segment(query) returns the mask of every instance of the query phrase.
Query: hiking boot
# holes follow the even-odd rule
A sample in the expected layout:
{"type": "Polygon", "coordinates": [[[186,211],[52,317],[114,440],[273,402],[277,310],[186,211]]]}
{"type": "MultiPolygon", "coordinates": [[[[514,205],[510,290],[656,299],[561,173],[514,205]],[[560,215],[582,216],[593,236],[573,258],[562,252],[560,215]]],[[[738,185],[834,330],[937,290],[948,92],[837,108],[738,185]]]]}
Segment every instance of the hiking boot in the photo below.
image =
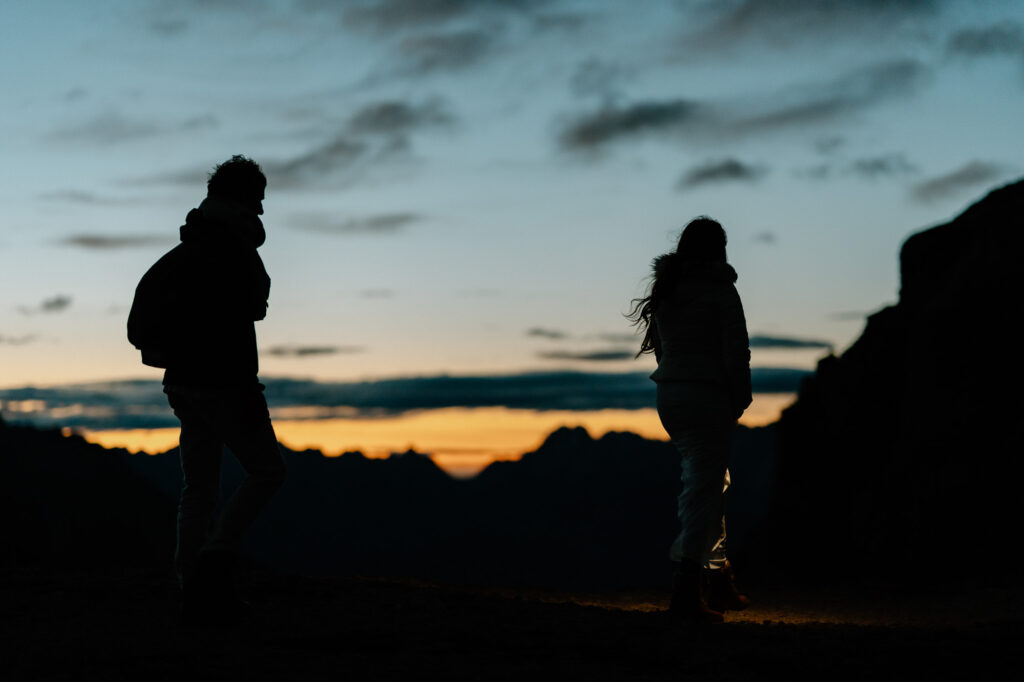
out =
{"type": "Polygon", "coordinates": [[[182,584],[182,623],[188,625],[234,625],[248,620],[252,615],[251,606],[236,595],[234,578],[237,556],[234,552],[221,550],[212,550],[201,553],[194,575],[182,584]]]}
{"type": "Polygon", "coordinates": [[[674,578],[673,592],[669,608],[670,618],[674,624],[686,626],[706,626],[723,622],[724,618],[723,614],[710,608],[705,602],[702,595],[702,570],[700,564],[695,561],[684,558],[680,563],[679,571],[674,578]]]}
{"type": "Polygon", "coordinates": [[[734,573],[731,565],[727,560],[721,569],[703,569],[708,589],[707,605],[712,609],[723,613],[729,610],[740,611],[749,607],[750,601],[748,597],[740,593],[734,582],[734,573]]]}

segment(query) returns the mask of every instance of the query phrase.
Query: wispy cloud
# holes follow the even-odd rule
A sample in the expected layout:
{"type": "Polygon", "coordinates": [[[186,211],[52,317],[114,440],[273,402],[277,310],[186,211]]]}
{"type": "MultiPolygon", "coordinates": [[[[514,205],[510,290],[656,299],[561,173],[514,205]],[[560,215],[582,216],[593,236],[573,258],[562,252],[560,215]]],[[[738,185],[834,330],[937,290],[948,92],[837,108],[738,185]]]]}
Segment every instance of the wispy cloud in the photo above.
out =
{"type": "Polygon", "coordinates": [[[180,35],[187,31],[190,26],[190,22],[181,18],[155,18],[149,22],[148,27],[152,32],[164,37],[171,37],[180,35]]]}
{"type": "Polygon", "coordinates": [[[440,98],[432,98],[419,103],[390,100],[369,103],[354,112],[339,131],[324,142],[293,158],[276,161],[272,160],[263,164],[270,184],[283,188],[319,183],[341,176],[353,182],[380,164],[409,158],[412,134],[423,129],[453,126],[457,120],[440,98]]]}
{"type": "Polygon", "coordinates": [[[635,333],[628,332],[624,333],[606,332],[594,335],[597,339],[608,343],[619,344],[640,343],[640,337],[635,333]]]}
{"type": "Polygon", "coordinates": [[[46,136],[49,141],[61,143],[107,146],[170,134],[217,128],[219,124],[218,120],[213,114],[206,114],[189,118],[173,124],[155,121],[129,118],[115,112],[104,112],[89,119],[56,129],[46,136]]]}
{"type": "Polygon", "coordinates": [[[451,126],[457,121],[441,99],[433,98],[418,104],[414,104],[399,100],[390,100],[371,103],[361,108],[350,117],[347,130],[354,134],[404,135],[421,128],[451,126]]]}
{"type": "Polygon", "coordinates": [[[4,335],[0,334],[0,345],[6,345],[19,346],[28,344],[38,340],[38,336],[30,334],[28,335],[14,336],[4,335]]]}
{"type": "MultiPolygon", "coordinates": [[[[282,158],[258,159],[273,190],[305,188],[348,186],[363,180],[376,169],[392,164],[407,164],[414,161],[412,135],[425,130],[454,127],[459,121],[441,98],[434,97],[419,101],[392,99],[370,102],[357,109],[340,124],[335,122],[321,140],[300,153],[282,158]]],[[[204,184],[212,167],[196,167],[155,174],[133,180],[129,184],[165,184],[194,186],[204,184]]]]}
{"type": "Polygon", "coordinates": [[[809,43],[821,44],[838,40],[875,40],[898,31],[905,26],[916,25],[923,19],[937,14],[942,0],[798,0],[724,0],[697,6],[698,13],[687,15],[697,29],[686,31],[681,40],[681,49],[688,54],[705,53],[753,45],[766,45],[786,49],[809,43]]]}
{"type": "Polygon", "coordinates": [[[365,348],[358,346],[314,346],[278,345],[264,350],[263,353],[270,356],[279,357],[302,358],[317,356],[345,354],[354,354],[364,352],[365,348]]]}
{"type": "Polygon", "coordinates": [[[728,158],[715,161],[709,161],[684,172],[677,183],[677,189],[683,190],[706,184],[719,184],[725,182],[744,182],[749,183],[762,179],[769,170],[763,166],[744,162],[734,158],[728,158]]]}
{"type": "Polygon", "coordinates": [[[395,297],[395,292],[393,289],[383,288],[370,288],[366,289],[359,290],[359,296],[368,299],[389,299],[395,297]]]}
{"type": "Polygon", "coordinates": [[[415,75],[422,75],[439,71],[455,71],[468,69],[477,65],[489,55],[495,46],[496,36],[493,32],[472,29],[462,31],[412,36],[403,39],[398,46],[399,54],[403,57],[404,66],[402,71],[415,75]]]}
{"type": "Polygon", "coordinates": [[[606,104],[598,111],[580,116],[561,132],[560,141],[563,148],[574,150],[596,149],[619,139],[653,134],[678,132],[681,127],[704,114],[702,105],[692,101],[678,99],[674,100],[640,102],[629,105],[606,104]]]}
{"type": "Polygon", "coordinates": [[[866,319],[870,313],[862,311],[839,311],[831,313],[828,317],[831,319],[842,321],[862,321],[866,319]]]}
{"type": "Polygon", "coordinates": [[[906,159],[905,155],[896,153],[861,158],[852,160],[845,170],[850,174],[870,179],[911,174],[917,172],[917,167],[906,159]]]}
{"type": "Polygon", "coordinates": [[[753,240],[758,243],[768,245],[773,245],[777,243],[778,239],[777,235],[773,232],[769,231],[763,231],[753,235],[753,240]]]}
{"type": "Polygon", "coordinates": [[[974,160],[948,173],[930,178],[913,186],[911,190],[913,197],[922,202],[930,202],[940,200],[960,194],[964,190],[972,189],[989,184],[997,180],[1007,172],[1006,167],[1000,164],[984,161],[974,160]]]}
{"type": "Polygon", "coordinates": [[[525,13],[553,4],[553,0],[374,0],[356,3],[339,3],[328,0],[304,0],[303,5],[308,8],[335,11],[341,10],[344,22],[352,26],[366,28],[385,33],[406,29],[441,25],[473,14],[485,19],[512,12],[525,13]]]}
{"type": "Polygon", "coordinates": [[[770,335],[755,335],[750,337],[749,344],[752,349],[800,349],[815,348],[828,350],[831,352],[833,348],[833,343],[823,340],[794,337],[785,337],[770,335]]]}
{"type": "Polygon", "coordinates": [[[633,74],[632,70],[621,64],[597,58],[590,58],[578,64],[570,79],[570,89],[576,96],[586,96],[595,95],[610,99],[621,94],[622,87],[633,74]]]}
{"type": "Polygon", "coordinates": [[[423,220],[424,216],[414,213],[390,213],[358,218],[338,218],[332,214],[321,212],[303,212],[294,214],[289,219],[289,224],[295,228],[307,231],[340,236],[365,235],[378,235],[395,234],[403,230],[412,223],[423,220]]]}
{"type": "Polygon", "coordinates": [[[613,348],[601,350],[579,351],[558,350],[537,352],[536,357],[546,360],[554,360],[576,362],[608,362],[626,360],[632,360],[636,354],[636,349],[613,348]]]}
{"type": "MultiPolygon", "coordinates": [[[[622,373],[554,371],[492,376],[443,376],[391,379],[361,382],[319,382],[297,379],[263,378],[270,409],[317,406],[319,417],[360,417],[397,415],[411,411],[455,407],[500,407],[535,410],[649,409],[655,405],[655,387],[647,372],[622,373]]],[[[177,426],[159,381],[122,381],[39,388],[0,389],[0,401],[31,405],[31,409],[17,416],[40,424],[92,428],[149,428],[177,426]]],[[[754,393],[794,393],[810,371],[789,368],[753,368],[752,379],[754,393]]]]}
{"type": "Polygon", "coordinates": [[[109,206],[137,203],[137,201],[128,199],[103,196],[89,191],[69,189],[62,189],[37,195],[40,200],[51,202],[57,202],[84,205],[109,206]]]}
{"type": "Polygon", "coordinates": [[[568,334],[560,330],[538,327],[528,329],[525,336],[542,338],[550,340],[563,340],[568,338],[568,334]]]}
{"type": "Polygon", "coordinates": [[[1019,23],[1008,21],[987,26],[966,28],[957,31],[951,35],[947,43],[947,52],[952,55],[967,57],[981,57],[1024,54],[1024,29],[1019,23]]]}
{"type": "Polygon", "coordinates": [[[594,151],[620,140],[649,136],[704,139],[766,133],[834,122],[856,112],[913,92],[927,80],[931,70],[916,60],[896,60],[882,62],[856,69],[828,80],[793,86],[779,90],[733,100],[706,102],[682,98],[640,102],[624,105],[614,103],[602,105],[597,111],[579,115],[563,126],[559,138],[561,148],[572,151],[594,151]]]}
{"type": "Polygon", "coordinates": [[[33,315],[39,313],[49,314],[63,312],[71,306],[72,302],[72,296],[62,294],[58,294],[49,298],[43,300],[39,305],[33,306],[19,306],[18,311],[25,315],[33,315]]]}
{"type": "Polygon", "coordinates": [[[861,110],[916,91],[927,79],[932,71],[922,63],[912,59],[900,59],[877,63],[850,71],[833,79],[789,88],[750,104],[749,112],[737,111],[743,105],[731,104],[726,114],[728,127],[738,132],[762,132],[791,127],[831,122],[861,110]]]}
{"type": "Polygon", "coordinates": [[[173,240],[164,235],[121,235],[99,234],[79,234],[70,236],[57,240],[57,244],[93,250],[112,250],[148,247],[156,245],[173,245],[173,240]]]}

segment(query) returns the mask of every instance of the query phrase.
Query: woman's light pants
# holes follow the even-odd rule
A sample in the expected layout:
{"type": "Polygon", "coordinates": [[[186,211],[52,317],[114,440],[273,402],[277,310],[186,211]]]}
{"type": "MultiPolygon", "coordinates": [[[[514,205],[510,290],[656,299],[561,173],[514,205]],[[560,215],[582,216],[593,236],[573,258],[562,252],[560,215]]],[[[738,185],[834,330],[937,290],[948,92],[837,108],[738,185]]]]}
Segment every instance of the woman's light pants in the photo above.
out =
{"type": "Polygon", "coordinates": [[[680,455],[682,489],[678,497],[677,511],[682,530],[670,548],[670,557],[674,562],[686,557],[712,569],[722,568],[726,561],[725,492],[731,483],[727,465],[731,451],[734,422],[727,392],[713,384],[681,383],[659,383],[658,388],[658,411],[663,425],[680,455]]]}

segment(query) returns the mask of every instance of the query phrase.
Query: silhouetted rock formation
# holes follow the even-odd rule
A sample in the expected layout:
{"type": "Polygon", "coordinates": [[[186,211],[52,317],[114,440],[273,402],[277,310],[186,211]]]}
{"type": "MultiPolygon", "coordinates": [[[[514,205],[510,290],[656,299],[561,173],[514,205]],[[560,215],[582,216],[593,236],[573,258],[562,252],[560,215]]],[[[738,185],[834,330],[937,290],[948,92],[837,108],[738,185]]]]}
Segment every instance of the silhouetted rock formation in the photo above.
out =
{"type": "Polygon", "coordinates": [[[1017,535],[1022,464],[1019,430],[1023,373],[1017,345],[1022,288],[1019,272],[1024,238],[1024,185],[1024,180],[994,191],[952,221],[907,238],[901,252],[901,289],[899,302],[870,316],[862,336],[840,357],[827,357],[803,384],[797,403],[786,411],[778,425],[777,484],[771,523],[757,552],[766,565],[785,572],[830,578],[841,576],[899,582],[986,575],[995,578],[1020,574],[1020,565],[1007,560],[1017,535]]]}

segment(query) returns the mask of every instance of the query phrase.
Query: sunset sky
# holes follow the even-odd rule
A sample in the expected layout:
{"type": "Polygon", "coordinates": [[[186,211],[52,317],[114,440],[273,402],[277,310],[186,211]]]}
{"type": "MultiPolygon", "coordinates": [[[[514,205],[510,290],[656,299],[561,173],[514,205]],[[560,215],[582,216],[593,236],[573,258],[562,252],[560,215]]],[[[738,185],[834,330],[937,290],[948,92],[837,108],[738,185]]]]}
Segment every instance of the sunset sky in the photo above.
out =
{"type": "MultiPolygon", "coordinates": [[[[621,1],[516,0],[44,1],[0,5],[5,219],[0,224],[0,399],[5,417],[96,430],[173,427],[173,418],[148,386],[122,380],[160,378],[125,340],[125,319],[138,278],[177,238],[177,227],[204,196],[206,173],[235,152],[254,157],[267,171],[264,260],[273,282],[267,320],[258,324],[262,377],[320,382],[324,390],[274,394],[275,414],[296,446],[435,449],[494,455],[540,440],[556,421],[658,434],[651,387],[638,383],[654,361],[631,359],[638,344],[623,314],[645,288],[651,257],[671,249],[682,225],[705,213],[724,224],[759,368],[809,369],[831,348],[840,353],[862,331],[865,316],[898,298],[898,247],[910,233],[949,219],[990,188],[1021,175],[1021,115],[1024,110],[1024,4],[1010,1],[826,0],[621,1]],[[493,380],[498,388],[478,400],[467,383],[457,398],[404,403],[388,397],[353,404],[354,389],[419,387],[440,375],[493,380]],[[564,405],[517,399],[518,394],[549,387],[565,386],[564,405]],[[514,421],[520,440],[498,439],[487,427],[514,421]],[[565,380],[564,371],[602,383],[600,401],[590,383],[565,380]],[[635,398],[618,400],[613,388],[629,384],[635,398]]],[[[755,422],[777,415],[800,375],[755,374],[755,422]]]]}

